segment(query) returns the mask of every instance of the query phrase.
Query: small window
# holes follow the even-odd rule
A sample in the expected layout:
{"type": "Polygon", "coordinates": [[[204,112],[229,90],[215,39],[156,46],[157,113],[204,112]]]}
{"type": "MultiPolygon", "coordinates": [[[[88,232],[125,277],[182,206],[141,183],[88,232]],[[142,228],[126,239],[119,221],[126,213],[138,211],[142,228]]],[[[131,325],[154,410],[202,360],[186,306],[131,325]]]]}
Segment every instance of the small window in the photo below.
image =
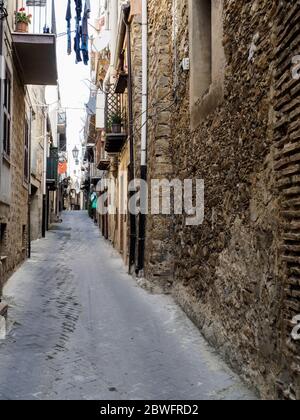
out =
{"type": "Polygon", "coordinates": [[[4,256],[6,255],[7,247],[7,224],[1,223],[0,226],[0,256],[4,256]]]}
{"type": "Polygon", "coordinates": [[[10,140],[11,134],[11,76],[9,71],[7,67],[6,70],[5,75],[4,88],[3,119],[3,149],[4,153],[6,156],[10,156],[11,148],[11,138],[10,140]]]}
{"type": "Polygon", "coordinates": [[[29,180],[29,137],[29,126],[27,120],[25,120],[24,129],[25,130],[24,137],[24,179],[27,183],[29,180]]]}
{"type": "Polygon", "coordinates": [[[223,43],[223,0],[189,0],[189,29],[190,39],[189,39],[191,67],[190,82],[190,97],[191,123],[192,129],[196,128],[203,119],[219,105],[223,98],[223,88],[225,61],[225,57],[223,43]]]}

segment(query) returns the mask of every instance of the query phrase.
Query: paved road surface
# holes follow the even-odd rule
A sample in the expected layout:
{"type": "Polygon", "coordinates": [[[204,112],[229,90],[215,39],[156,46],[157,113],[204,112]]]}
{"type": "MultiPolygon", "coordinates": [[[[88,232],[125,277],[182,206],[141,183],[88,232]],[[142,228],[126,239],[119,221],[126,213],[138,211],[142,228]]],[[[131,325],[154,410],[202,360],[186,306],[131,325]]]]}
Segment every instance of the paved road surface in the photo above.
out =
{"type": "Polygon", "coordinates": [[[190,321],[170,297],[150,294],[137,286],[134,280],[128,276],[120,258],[110,245],[101,238],[99,232],[84,212],[64,213],[64,223],[50,232],[45,240],[34,243],[32,259],[24,264],[6,285],[4,293],[11,306],[9,313],[9,334],[5,341],[0,342],[0,399],[90,399],[94,400],[168,399],[252,399],[253,395],[213,352],[190,321]]]}

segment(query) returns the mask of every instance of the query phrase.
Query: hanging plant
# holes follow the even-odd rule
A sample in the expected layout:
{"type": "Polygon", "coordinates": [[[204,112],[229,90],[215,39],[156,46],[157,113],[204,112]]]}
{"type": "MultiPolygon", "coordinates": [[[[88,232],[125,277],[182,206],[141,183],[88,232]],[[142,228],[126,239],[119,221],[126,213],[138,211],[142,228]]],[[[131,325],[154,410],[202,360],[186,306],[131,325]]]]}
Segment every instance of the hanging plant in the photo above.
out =
{"type": "Polygon", "coordinates": [[[28,25],[31,24],[32,15],[26,13],[26,9],[24,8],[20,8],[18,12],[16,12],[16,23],[24,23],[28,25]]]}

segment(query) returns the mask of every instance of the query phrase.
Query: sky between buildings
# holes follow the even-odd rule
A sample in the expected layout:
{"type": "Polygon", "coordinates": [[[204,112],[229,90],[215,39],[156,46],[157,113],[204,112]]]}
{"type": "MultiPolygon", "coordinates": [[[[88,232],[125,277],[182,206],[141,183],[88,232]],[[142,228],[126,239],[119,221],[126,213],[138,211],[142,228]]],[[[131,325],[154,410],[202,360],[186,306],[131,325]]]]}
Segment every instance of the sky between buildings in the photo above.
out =
{"type": "MultiPolygon", "coordinates": [[[[67,39],[66,35],[60,35],[66,33],[67,25],[65,18],[66,16],[67,0],[55,0],[56,11],[57,31],[58,35],[57,42],[57,55],[59,78],[59,82],[62,105],[62,107],[67,109],[67,137],[68,145],[70,174],[74,176],[74,170],[77,170],[77,175],[80,175],[81,167],[75,166],[72,156],[72,150],[76,144],[80,149],[80,140],[83,135],[84,122],[86,114],[85,109],[85,105],[88,101],[89,97],[90,77],[90,66],[85,66],[83,63],[75,64],[75,54],[67,55],[67,39]]],[[[97,15],[99,0],[90,0],[92,10],[91,15],[90,24],[94,25],[95,19],[97,15]]],[[[55,92],[53,88],[48,88],[47,98],[49,104],[55,96],[55,92]]],[[[75,12],[74,5],[74,0],[72,0],[72,30],[76,29],[74,17],[75,12]]],[[[89,30],[91,35],[93,29],[90,25],[89,30]]],[[[72,49],[74,35],[72,32],[72,49]]]]}

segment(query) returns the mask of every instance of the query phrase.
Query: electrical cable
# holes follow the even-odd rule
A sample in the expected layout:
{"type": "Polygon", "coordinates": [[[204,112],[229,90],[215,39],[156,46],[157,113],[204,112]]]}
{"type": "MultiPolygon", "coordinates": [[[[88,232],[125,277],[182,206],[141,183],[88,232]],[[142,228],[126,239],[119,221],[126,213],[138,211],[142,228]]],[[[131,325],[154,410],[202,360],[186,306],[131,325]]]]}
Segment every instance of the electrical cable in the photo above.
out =
{"type": "MultiPolygon", "coordinates": [[[[135,136],[136,132],[140,132],[146,124],[153,122],[153,118],[157,115],[149,115],[147,119],[143,125],[138,128],[135,128],[135,132],[134,134],[135,136]]],[[[164,108],[160,110],[158,110],[158,113],[161,113],[169,109],[176,104],[176,101],[173,101],[173,103],[167,107],[164,108]]]]}

